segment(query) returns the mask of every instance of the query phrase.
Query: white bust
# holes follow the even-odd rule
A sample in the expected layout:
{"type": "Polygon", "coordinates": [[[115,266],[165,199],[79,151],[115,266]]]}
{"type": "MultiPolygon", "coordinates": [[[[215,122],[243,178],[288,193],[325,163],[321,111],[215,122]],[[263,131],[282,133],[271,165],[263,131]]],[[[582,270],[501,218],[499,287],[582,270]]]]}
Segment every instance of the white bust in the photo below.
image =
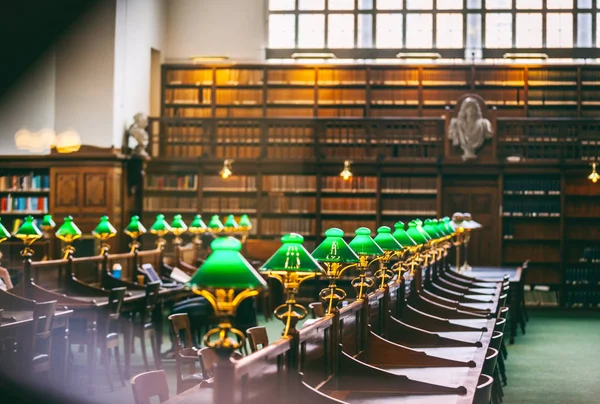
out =
{"type": "Polygon", "coordinates": [[[454,146],[460,146],[463,151],[462,159],[464,160],[477,158],[475,151],[482,146],[485,140],[493,136],[492,126],[489,120],[484,118],[477,100],[471,97],[467,97],[462,103],[459,110],[457,118],[452,118],[450,124],[448,136],[452,141],[454,146]]]}
{"type": "Polygon", "coordinates": [[[147,116],[143,113],[140,112],[134,115],[134,123],[130,126],[129,131],[130,138],[134,138],[137,143],[133,151],[134,154],[143,158],[149,158],[146,148],[149,142],[149,138],[148,134],[145,129],[148,124],[148,120],[147,116]]]}

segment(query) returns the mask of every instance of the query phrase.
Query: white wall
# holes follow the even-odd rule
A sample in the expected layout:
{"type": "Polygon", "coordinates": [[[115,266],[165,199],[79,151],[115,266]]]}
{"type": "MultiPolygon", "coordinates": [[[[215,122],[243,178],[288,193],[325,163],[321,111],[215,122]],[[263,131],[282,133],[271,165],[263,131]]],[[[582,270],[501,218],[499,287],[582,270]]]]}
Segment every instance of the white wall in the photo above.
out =
{"type": "Polygon", "coordinates": [[[168,27],[167,62],[189,62],[189,57],[195,55],[225,55],[236,61],[264,61],[267,34],[266,0],[168,0],[168,27]]]}
{"type": "Polygon", "coordinates": [[[27,151],[15,149],[14,134],[22,128],[34,132],[44,129],[50,129],[54,128],[55,113],[54,109],[55,89],[55,49],[50,49],[32,65],[0,100],[0,154],[8,155],[31,154],[27,151]]]}

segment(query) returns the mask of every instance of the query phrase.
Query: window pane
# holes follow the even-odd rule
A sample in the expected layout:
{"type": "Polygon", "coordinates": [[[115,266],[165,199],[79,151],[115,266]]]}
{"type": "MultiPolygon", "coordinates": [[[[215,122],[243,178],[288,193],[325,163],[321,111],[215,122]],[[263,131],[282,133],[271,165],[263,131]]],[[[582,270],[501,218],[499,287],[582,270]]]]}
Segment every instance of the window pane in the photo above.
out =
{"type": "Polygon", "coordinates": [[[573,7],[573,0],[547,0],[547,8],[550,9],[572,9],[573,7]]]}
{"type": "Polygon", "coordinates": [[[354,0],[329,0],[328,5],[329,10],[353,10],[354,8],[354,0]]]}
{"type": "Polygon", "coordinates": [[[370,48],[374,45],[372,44],[373,32],[373,20],[372,15],[368,14],[358,14],[358,34],[357,38],[358,44],[356,45],[360,48],[370,48]]]}
{"type": "Polygon", "coordinates": [[[403,0],[377,0],[377,1],[376,5],[378,10],[399,10],[403,8],[403,0]]]}
{"type": "Polygon", "coordinates": [[[486,0],[485,4],[487,9],[510,9],[512,6],[512,0],[486,0]]]}
{"type": "Polygon", "coordinates": [[[289,14],[273,14],[269,16],[269,48],[293,48],[295,45],[295,15],[289,14]]]}
{"type": "Polygon", "coordinates": [[[592,7],[592,0],[578,0],[577,6],[580,8],[583,8],[588,9],[592,7]]]}
{"type": "Polygon", "coordinates": [[[402,48],[402,39],[403,27],[402,14],[378,14],[376,22],[376,48],[402,48]]]}
{"type": "Polygon", "coordinates": [[[478,49],[482,48],[482,41],[481,14],[467,14],[467,42],[466,46],[470,49],[478,49]]]}
{"type": "Polygon", "coordinates": [[[431,48],[433,44],[433,21],[432,14],[416,13],[406,15],[406,48],[417,48],[422,49],[427,48],[431,48]]]}
{"type": "Polygon", "coordinates": [[[433,6],[433,0],[406,0],[406,8],[412,10],[431,10],[433,6]]]}
{"type": "Polygon", "coordinates": [[[470,9],[480,9],[482,5],[482,0],[467,0],[467,8],[470,9]]]}
{"type": "Polygon", "coordinates": [[[297,0],[299,1],[299,5],[298,6],[299,10],[324,10],[325,2],[325,0],[297,0]]]}
{"type": "Polygon", "coordinates": [[[272,10],[276,11],[281,10],[294,10],[295,6],[295,0],[269,0],[269,9],[272,10]]]}
{"type": "Polygon", "coordinates": [[[542,48],[542,15],[539,13],[518,13],[516,16],[516,48],[542,48]]]}
{"type": "Polygon", "coordinates": [[[328,48],[354,48],[354,14],[330,14],[328,18],[328,48]]]}
{"type": "Polygon", "coordinates": [[[542,0],[517,0],[516,5],[517,9],[541,9],[542,7],[542,0]]]}
{"type": "Polygon", "coordinates": [[[458,9],[462,9],[463,4],[463,0],[437,0],[437,9],[441,10],[446,9],[454,10],[458,9]]]}
{"type": "Polygon", "coordinates": [[[508,48],[512,47],[512,21],[511,14],[507,13],[490,13],[486,15],[486,21],[485,44],[487,48],[508,48]]]}
{"type": "Polygon", "coordinates": [[[577,34],[577,47],[592,47],[592,13],[578,13],[577,34]]]}
{"type": "Polygon", "coordinates": [[[437,15],[437,35],[436,39],[437,47],[442,48],[463,48],[463,21],[462,14],[452,13],[441,13],[437,15]]]}
{"type": "Polygon", "coordinates": [[[320,14],[300,14],[298,22],[298,48],[324,48],[324,15],[320,14]]]}
{"type": "Polygon", "coordinates": [[[547,16],[547,32],[546,45],[550,48],[558,48],[573,47],[573,15],[570,13],[549,13],[547,16]]]}
{"type": "Polygon", "coordinates": [[[371,10],[373,7],[373,0],[358,0],[358,9],[361,10],[371,10]]]}

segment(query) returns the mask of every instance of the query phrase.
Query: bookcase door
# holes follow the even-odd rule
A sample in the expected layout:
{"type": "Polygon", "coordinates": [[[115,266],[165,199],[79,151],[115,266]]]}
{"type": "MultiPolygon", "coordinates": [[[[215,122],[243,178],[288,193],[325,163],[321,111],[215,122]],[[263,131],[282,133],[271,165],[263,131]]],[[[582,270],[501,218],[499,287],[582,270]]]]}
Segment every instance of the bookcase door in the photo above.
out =
{"type": "Polygon", "coordinates": [[[495,183],[497,179],[483,180],[469,180],[468,176],[460,179],[461,185],[449,185],[443,187],[443,216],[450,216],[455,212],[470,212],[474,220],[482,224],[483,228],[473,232],[470,241],[468,249],[468,263],[473,266],[500,266],[499,235],[499,205],[498,188],[495,183]]]}

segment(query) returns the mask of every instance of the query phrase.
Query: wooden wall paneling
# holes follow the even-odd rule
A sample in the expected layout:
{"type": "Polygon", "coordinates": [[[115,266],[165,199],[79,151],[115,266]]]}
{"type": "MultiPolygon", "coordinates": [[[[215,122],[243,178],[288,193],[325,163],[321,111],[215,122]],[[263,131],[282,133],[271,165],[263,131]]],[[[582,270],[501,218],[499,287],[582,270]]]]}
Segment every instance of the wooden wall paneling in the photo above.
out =
{"type": "MultiPolygon", "coordinates": [[[[561,211],[560,220],[560,265],[559,269],[560,279],[559,293],[560,304],[563,305],[565,304],[565,274],[566,262],[565,253],[566,245],[565,247],[566,229],[565,215],[566,209],[566,195],[565,173],[564,170],[561,172],[560,201],[560,213],[561,211]]],[[[580,72],[577,73],[580,75],[580,72]]]]}

